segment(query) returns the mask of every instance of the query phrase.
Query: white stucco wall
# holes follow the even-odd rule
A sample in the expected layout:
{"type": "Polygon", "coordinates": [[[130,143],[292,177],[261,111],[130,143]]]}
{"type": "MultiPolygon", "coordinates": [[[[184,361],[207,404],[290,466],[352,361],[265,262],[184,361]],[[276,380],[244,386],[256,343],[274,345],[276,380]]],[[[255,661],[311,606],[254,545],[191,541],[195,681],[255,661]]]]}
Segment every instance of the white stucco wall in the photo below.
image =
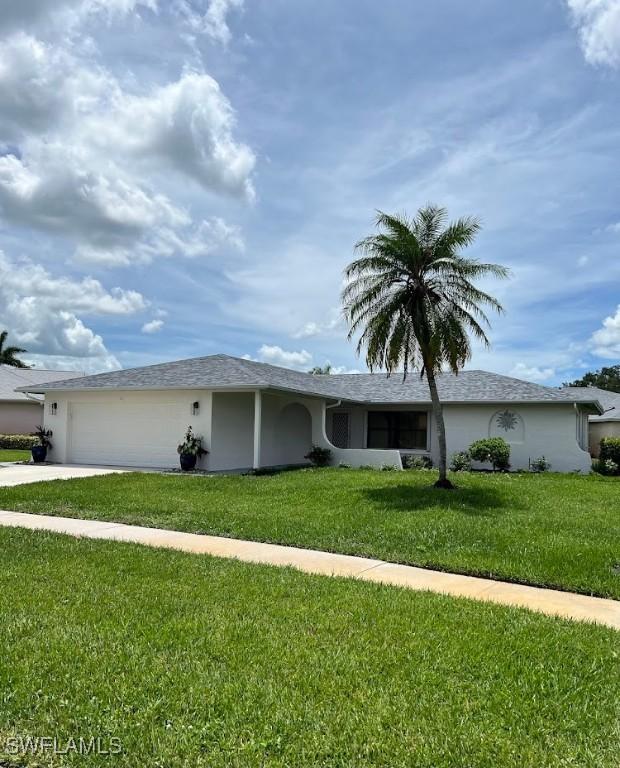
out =
{"type": "MultiPolygon", "coordinates": [[[[473,441],[493,435],[500,435],[511,444],[511,469],[528,469],[529,461],[544,455],[552,465],[552,470],[562,472],[580,471],[589,473],[591,466],[591,456],[577,444],[577,413],[572,405],[495,405],[485,406],[444,404],[444,417],[446,425],[448,460],[453,453],[467,449],[473,441]],[[496,426],[494,416],[507,409],[516,415],[515,429],[506,431],[496,426]]],[[[372,410],[427,410],[413,406],[343,406],[333,411],[344,411],[350,413],[350,446],[355,449],[365,448],[367,441],[367,411],[372,410]]],[[[436,465],[440,459],[434,415],[428,412],[428,438],[427,451],[406,451],[412,454],[429,454],[436,465]]],[[[332,412],[328,409],[326,418],[327,434],[331,435],[332,412]]],[[[585,415],[580,413],[579,418],[585,421],[585,415]]]]}
{"type": "Polygon", "coordinates": [[[310,398],[298,398],[293,396],[262,393],[261,466],[279,466],[289,464],[307,464],[305,457],[312,447],[312,414],[313,406],[310,398]]]}
{"type": "MultiPolygon", "coordinates": [[[[203,437],[203,444],[210,452],[197,463],[200,468],[217,471],[250,469],[254,464],[254,391],[236,392],[212,392],[205,390],[49,393],[43,417],[46,428],[53,430],[53,448],[48,455],[48,460],[64,463],[111,463],[122,466],[178,467],[177,445],[182,439],[188,425],[192,424],[195,434],[203,437]],[[71,431],[76,412],[82,421],[92,408],[93,434],[80,434],[80,445],[94,446],[97,455],[86,457],[72,449],[71,431]],[[140,422],[144,430],[151,429],[154,435],[144,442],[141,438],[140,422]],[[165,422],[157,435],[157,413],[165,415],[165,422]],[[144,413],[155,413],[151,421],[155,423],[144,426],[144,413]],[[192,403],[200,402],[199,415],[192,415],[192,403]],[[57,403],[57,414],[51,414],[49,404],[57,403]]],[[[327,444],[323,426],[323,401],[319,399],[267,393],[262,393],[260,467],[307,463],[305,456],[313,444],[327,444]]]]}
{"type": "Polygon", "coordinates": [[[0,434],[29,434],[34,431],[36,427],[42,423],[43,417],[43,410],[42,405],[34,402],[0,402],[0,434]]]}
{"type": "Polygon", "coordinates": [[[399,451],[393,450],[366,449],[366,413],[368,409],[363,406],[339,406],[335,408],[329,408],[323,403],[321,407],[323,415],[320,420],[321,428],[320,433],[314,436],[314,443],[328,448],[332,451],[333,463],[337,465],[341,463],[354,467],[367,466],[378,468],[385,466],[392,466],[402,470],[401,455],[399,451]],[[334,445],[330,442],[332,419],[332,414],[337,411],[350,413],[350,448],[341,448],[334,445]]]}
{"type": "MultiPolygon", "coordinates": [[[[53,430],[53,448],[49,455],[50,460],[59,462],[102,463],[136,466],[178,466],[176,447],[190,423],[210,452],[197,466],[216,471],[251,468],[254,462],[254,392],[211,392],[204,390],[177,390],[157,392],[143,391],[137,392],[55,393],[47,397],[44,418],[46,427],[53,430]],[[76,452],[71,440],[72,411],[84,425],[92,412],[92,423],[82,429],[79,441],[80,451],[76,452]],[[58,403],[57,413],[52,415],[48,406],[52,402],[58,403]],[[191,414],[194,401],[200,402],[199,414],[191,414]]],[[[349,448],[338,448],[330,443],[332,410],[323,399],[265,392],[261,396],[261,434],[260,467],[305,463],[304,456],[313,444],[331,449],[334,464],[402,467],[399,450],[366,450],[366,413],[383,407],[339,406],[351,414],[351,442],[349,448]]],[[[517,429],[502,434],[511,444],[511,464],[513,469],[528,469],[529,460],[543,455],[551,462],[553,471],[590,471],[591,456],[577,444],[577,413],[573,405],[510,405],[517,418],[517,429]]],[[[493,417],[507,406],[469,406],[446,405],[444,409],[448,444],[448,458],[454,452],[467,449],[474,440],[498,433],[493,417]]],[[[439,459],[434,420],[429,413],[429,435],[427,451],[435,462],[439,459]]],[[[412,406],[400,406],[399,410],[410,410],[412,406]]]]}
{"type": "Polygon", "coordinates": [[[532,405],[490,406],[448,406],[444,409],[448,449],[448,456],[457,451],[466,450],[473,441],[491,435],[499,435],[508,441],[511,447],[511,469],[516,470],[529,468],[529,461],[544,455],[551,464],[552,471],[565,472],[589,472],[591,468],[591,455],[577,444],[577,423],[578,415],[573,405],[532,405]],[[517,429],[513,431],[498,430],[496,425],[490,426],[496,415],[506,409],[516,414],[523,422],[523,434],[517,429]]]}
{"type": "Polygon", "coordinates": [[[253,466],[254,402],[254,392],[227,393],[219,392],[214,392],[212,398],[212,413],[211,452],[207,459],[206,464],[209,470],[219,471],[233,469],[247,469],[253,466]]]}
{"type": "MultiPolygon", "coordinates": [[[[45,426],[53,431],[52,448],[47,459],[58,462],[115,464],[133,466],[177,467],[179,462],[176,448],[183,438],[187,427],[191,424],[195,434],[203,437],[203,446],[209,450],[211,441],[211,393],[203,390],[186,390],[171,392],[80,392],[66,393],[56,392],[47,396],[44,417],[45,426]],[[75,414],[79,409],[81,421],[85,416],[84,406],[94,409],[92,422],[93,432],[80,435],[79,444],[94,445],[97,454],[81,456],[72,443],[72,426],[75,414]],[[165,423],[155,415],[145,424],[144,411],[155,414],[165,414],[165,423]],[[192,403],[200,402],[199,414],[192,414],[192,403]],[[49,405],[57,402],[57,413],[51,415],[49,405]]],[[[205,466],[205,458],[197,466],[205,466]]]]}

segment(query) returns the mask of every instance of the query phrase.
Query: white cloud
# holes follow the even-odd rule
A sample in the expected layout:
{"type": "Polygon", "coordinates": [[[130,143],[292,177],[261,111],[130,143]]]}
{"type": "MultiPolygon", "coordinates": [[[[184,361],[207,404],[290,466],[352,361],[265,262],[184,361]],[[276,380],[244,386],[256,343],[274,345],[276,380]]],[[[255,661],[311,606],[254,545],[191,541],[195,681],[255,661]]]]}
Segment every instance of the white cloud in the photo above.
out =
{"type": "Polygon", "coordinates": [[[244,359],[255,360],[280,366],[304,370],[312,365],[312,354],[305,350],[295,351],[286,351],[281,346],[263,344],[258,350],[256,358],[249,355],[244,355],[244,359]]]}
{"type": "Polygon", "coordinates": [[[89,167],[89,157],[77,149],[37,141],[27,161],[12,155],[0,156],[0,207],[6,219],[15,223],[68,236],[77,241],[76,258],[80,261],[110,266],[126,266],[137,263],[148,263],[157,258],[179,255],[189,258],[205,256],[227,245],[239,251],[244,246],[239,230],[217,217],[194,224],[189,214],[176,206],[166,196],[141,186],[109,162],[107,175],[89,167]]]}
{"type": "Polygon", "coordinates": [[[616,67],[620,66],[620,0],[566,0],[573,22],[578,30],[582,49],[586,59],[590,64],[597,65],[601,64],[616,67]]]}
{"type": "Polygon", "coordinates": [[[590,340],[591,350],[594,355],[604,358],[613,359],[620,357],[620,305],[618,305],[615,314],[605,318],[600,329],[594,332],[590,340]]]}
{"type": "Polygon", "coordinates": [[[40,365],[51,365],[58,368],[66,365],[69,359],[73,360],[75,369],[106,370],[120,367],[117,359],[107,349],[101,336],[84,324],[80,316],[127,316],[143,311],[149,304],[139,292],[119,288],[105,289],[99,281],[89,277],[77,280],[67,277],[55,277],[41,265],[26,261],[14,262],[0,252],[0,326],[10,329],[12,337],[29,351],[27,358],[40,365]]]}
{"type": "Polygon", "coordinates": [[[307,322],[290,336],[295,339],[310,338],[320,336],[329,335],[337,329],[341,329],[343,325],[342,312],[338,309],[331,309],[325,321],[311,321],[307,322]]]}
{"type": "Polygon", "coordinates": [[[207,10],[202,14],[194,10],[190,0],[182,0],[178,7],[182,15],[186,20],[193,32],[207,35],[212,39],[225,45],[230,42],[231,34],[227,21],[227,17],[230,11],[243,8],[244,0],[210,0],[207,10]]]}
{"type": "Polygon", "coordinates": [[[249,147],[233,140],[235,117],[232,107],[215,80],[207,74],[187,71],[178,81],[156,89],[146,96],[120,95],[111,112],[100,112],[87,121],[85,131],[102,150],[119,152],[136,159],[167,166],[195,180],[206,188],[252,199],[254,195],[251,177],[255,162],[255,156],[249,147]]]}
{"type": "Polygon", "coordinates": [[[141,7],[157,12],[157,0],[18,0],[6,0],[0,10],[0,32],[10,32],[16,29],[26,29],[43,21],[58,19],[66,25],[72,26],[90,15],[102,15],[108,19],[124,16],[137,11],[141,7]]]}
{"type": "Polygon", "coordinates": [[[57,46],[53,46],[24,33],[19,33],[0,43],[0,128],[3,141],[16,141],[31,133],[44,133],[61,120],[75,122],[96,105],[105,109],[104,103],[115,87],[115,83],[105,71],[95,66],[88,68],[82,66],[68,50],[57,46]]]}
{"type": "Polygon", "coordinates": [[[20,159],[14,155],[0,156],[0,203],[6,217],[19,223],[54,231],[73,232],[95,243],[112,246],[118,241],[138,239],[145,231],[157,225],[180,226],[187,225],[190,220],[187,214],[173,205],[165,196],[151,193],[124,176],[120,170],[108,176],[89,167],[89,156],[78,149],[37,141],[27,159],[20,159]]]}
{"type": "MultiPolygon", "coordinates": [[[[256,158],[250,147],[234,140],[235,113],[215,80],[205,73],[185,72],[177,81],[143,91],[133,82],[133,90],[127,90],[109,70],[97,64],[69,41],[54,45],[19,32],[0,42],[0,136],[5,148],[0,153],[0,210],[8,223],[54,232],[75,241],[78,260],[110,266],[122,266],[177,255],[193,258],[208,255],[220,246],[242,247],[240,232],[217,215],[194,221],[190,212],[172,201],[161,189],[167,178],[189,178],[215,194],[250,200],[255,196],[251,178],[256,158]]],[[[124,12],[136,6],[134,0],[115,0],[114,7],[124,12]]],[[[91,10],[98,5],[92,0],[88,5],[91,10]]]]}
{"type": "Polygon", "coordinates": [[[202,221],[197,227],[187,228],[180,232],[168,227],[156,227],[144,232],[142,241],[134,244],[121,245],[90,243],[80,245],[76,252],[76,259],[80,262],[112,267],[122,267],[134,264],[148,264],[157,258],[179,256],[192,259],[206,256],[226,246],[236,250],[243,250],[244,244],[238,228],[228,225],[217,217],[210,220],[202,221]]]}
{"type": "Polygon", "coordinates": [[[357,368],[350,368],[346,366],[331,366],[331,373],[335,375],[344,374],[358,374],[364,372],[357,368]]]}
{"type": "Polygon", "coordinates": [[[155,319],[150,321],[143,324],[142,329],[142,333],[149,334],[153,334],[158,332],[162,329],[164,325],[164,321],[160,319],[155,319]]]}
{"type": "Polygon", "coordinates": [[[535,366],[529,366],[519,361],[512,369],[509,374],[510,376],[535,382],[543,382],[552,379],[556,374],[555,368],[542,368],[535,366]]]}

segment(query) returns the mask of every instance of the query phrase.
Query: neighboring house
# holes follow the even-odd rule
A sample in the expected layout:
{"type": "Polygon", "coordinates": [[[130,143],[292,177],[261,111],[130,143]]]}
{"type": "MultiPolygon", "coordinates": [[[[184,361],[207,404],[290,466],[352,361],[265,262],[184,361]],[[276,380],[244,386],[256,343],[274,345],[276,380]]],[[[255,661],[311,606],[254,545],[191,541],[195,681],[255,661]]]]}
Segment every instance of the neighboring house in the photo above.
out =
{"type": "Polygon", "coordinates": [[[0,365],[0,434],[30,434],[39,425],[43,423],[43,399],[26,393],[15,391],[20,387],[35,387],[44,382],[63,380],[84,375],[73,371],[58,371],[54,370],[17,368],[9,365],[0,365]]]}
{"type": "Polygon", "coordinates": [[[595,397],[602,406],[604,412],[600,415],[590,415],[589,420],[589,442],[590,452],[593,457],[598,457],[601,439],[605,437],[620,437],[620,393],[613,392],[595,387],[565,387],[561,391],[581,395],[585,393],[585,397],[595,397]]]}
{"type": "MultiPolygon", "coordinates": [[[[55,433],[50,460],[61,462],[129,466],[171,467],[177,465],[176,446],[190,423],[210,453],[198,465],[211,470],[231,470],[306,463],[304,457],[313,444],[332,449],[334,463],[401,467],[402,454],[427,455],[438,461],[438,446],[427,383],[414,373],[404,381],[399,374],[388,378],[385,374],[313,375],[224,355],[215,355],[22,388],[45,395],[45,425],[55,433]]],[[[474,439],[499,435],[511,443],[513,469],[527,468],[530,460],[545,455],[556,471],[589,471],[591,462],[588,452],[588,415],[602,413],[596,396],[585,397],[483,371],[464,371],[457,376],[443,373],[437,382],[444,405],[449,454],[467,448],[474,439]]]]}

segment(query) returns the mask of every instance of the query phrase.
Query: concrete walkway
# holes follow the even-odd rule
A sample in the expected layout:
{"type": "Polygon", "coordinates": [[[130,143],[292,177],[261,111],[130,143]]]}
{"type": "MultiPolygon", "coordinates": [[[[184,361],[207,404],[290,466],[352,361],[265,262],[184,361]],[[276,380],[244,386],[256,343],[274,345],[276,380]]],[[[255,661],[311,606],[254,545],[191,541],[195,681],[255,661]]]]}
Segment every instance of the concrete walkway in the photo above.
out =
{"type": "Polygon", "coordinates": [[[247,562],[293,567],[306,573],[349,577],[412,589],[428,591],[525,608],[546,614],[579,621],[594,622],[620,630],[620,601],[611,600],[448,573],[389,563],[377,560],[256,542],[105,522],[0,511],[0,525],[56,532],[81,537],[127,542],[236,559],[247,562]]]}
{"type": "Polygon", "coordinates": [[[89,466],[83,465],[27,464],[0,462],[0,487],[7,487],[36,482],[55,480],[87,477],[128,471],[122,468],[89,466]]]}

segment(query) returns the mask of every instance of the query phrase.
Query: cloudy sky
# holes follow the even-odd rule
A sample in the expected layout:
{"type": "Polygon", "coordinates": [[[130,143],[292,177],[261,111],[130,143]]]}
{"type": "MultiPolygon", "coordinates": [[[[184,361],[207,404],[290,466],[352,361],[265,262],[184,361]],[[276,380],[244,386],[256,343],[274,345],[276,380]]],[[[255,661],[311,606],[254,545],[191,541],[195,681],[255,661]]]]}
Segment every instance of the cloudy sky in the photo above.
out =
{"type": "Polygon", "coordinates": [[[428,201],[446,206],[452,216],[480,215],[484,229],[469,255],[510,266],[513,280],[491,288],[505,304],[506,314],[493,322],[491,351],[477,350],[471,365],[552,384],[620,359],[620,0],[434,0],[106,0],[3,0],[0,4],[0,322],[37,366],[97,371],[222,352],[306,369],[328,361],[343,370],[363,370],[338,316],[341,276],[356,240],[371,231],[374,209],[411,212],[428,201]]]}

